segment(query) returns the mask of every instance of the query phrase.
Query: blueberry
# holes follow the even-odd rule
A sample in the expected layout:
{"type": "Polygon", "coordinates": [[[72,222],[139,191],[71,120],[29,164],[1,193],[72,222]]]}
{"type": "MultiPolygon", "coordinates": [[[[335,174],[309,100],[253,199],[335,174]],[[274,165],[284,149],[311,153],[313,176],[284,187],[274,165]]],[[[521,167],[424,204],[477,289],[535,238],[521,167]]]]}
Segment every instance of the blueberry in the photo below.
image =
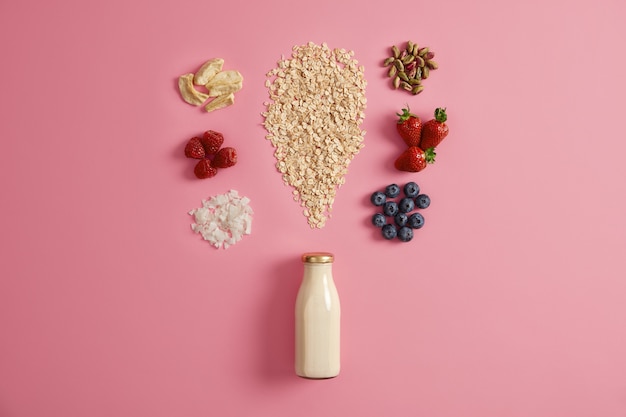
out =
{"type": "Polygon", "coordinates": [[[381,206],[386,202],[386,198],[385,194],[379,191],[372,193],[371,200],[371,202],[376,206],[381,206]]]}
{"type": "Polygon", "coordinates": [[[423,209],[429,207],[430,203],[430,199],[428,195],[424,194],[419,194],[415,199],[415,203],[418,208],[423,209]]]}
{"type": "Polygon", "coordinates": [[[383,206],[383,212],[386,216],[393,217],[399,212],[399,209],[397,203],[392,201],[387,201],[383,206]]]}
{"type": "Polygon", "coordinates": [[[401,212],[397,214],[394,219],[397,226],[401,227],[406,225],[408,221],[408,217],[407,214],[401,212]]]}
{"type": "Polygon", "coordinates": [[[378,227],[382,227],[386,224],[386,220],[385,216],[381,213],[376,213],[372,218],[372,222],[374,226],[378,227]]]}
{"type": "Polygon", "coordinates": [[[397,235],[398,239],[404,242],[408,242],[412,239],[414,235],[413,230],[409,227],[405,226],[403,227],[402,227],[398,230],[397,235]]]}
{"type": "Polygon", "coordinates": [[[400,187],[396,184],[391,184],[386,187],[385,191],[385,195],[390,198],[394,198],[398,196],[400,192],[400,187]]]}
{"type": "Polygon", "coordinates": [[[382,235],[385,239],[389,240],[394,239],[397,235],[397,231],[396,227],[391,224],[386,224],[386,225],[382,227],[382,235]]]}
{"type": "Polygon", "coordinates": [[[424,218],[421,213],[414,213],[409,216],[408,221],[408,226],[414,229],[418,229],[422,227],[424,224],[424,218]]]}
{"type": "Polygon", "coordinates": [[[413,199],[407,197],[403,198],[402,198],[398,204],[399,211],[403,213],[408,213],[412,211],[415,207],[415,203],[414,203],[413,199]]]}
{"type": "Polygon", "coordinates": [[[408,182],[404,187],[404,192],[406,196],[410,198],[414,198],[419,194],[420,188],[418,184],[414,182],[408,182]]]}

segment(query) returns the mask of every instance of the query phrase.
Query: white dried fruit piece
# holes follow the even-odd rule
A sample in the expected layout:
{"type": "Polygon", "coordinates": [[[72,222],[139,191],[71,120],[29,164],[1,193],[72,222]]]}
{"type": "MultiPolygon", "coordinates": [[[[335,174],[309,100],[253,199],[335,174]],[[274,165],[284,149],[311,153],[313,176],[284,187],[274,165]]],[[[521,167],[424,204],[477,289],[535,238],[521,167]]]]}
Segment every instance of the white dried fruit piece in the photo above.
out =
{"type": "Polygon", "coordinates": [[[205,106],[205,111],[209,112],[223,108],[228,106],[234,104],[234,93],[229,93],[231,94],[226,94],[218,96],[213,99],[205,106]]]}
{"type": "Polygon", "coordinates": [[[220,85],[231,84],[235,84],[243,82],[243,77],[238,71],[234,70],[225,70],[227,71],[222,71],[217,74],[204,85],[209,91],[214,86],[220,85]]]}
{"type": "Polygon", "coordinates": [[[216,84],[212,86],[209,90],[209,97],[215,97],[236,92],[242,89],[242,82],[240,81],[235,83],[230,83],[216,84]]]}
{"type": "Polygon", "coordinates": [[[249,204],[250,202],[249,198],[239,195],[238,191],[231,189],[228,193],[217,195],[202,201],[202,207],[191,210],[188,214],[194,216],[194,223],[191,224],[191,228],[194,232],[202,235],[203,239],[216,248],[222,248],[227,249],[242,239],[244,235],[250,235],[251,233],[253,211],[249,204]]]}
{"type": "Polygon", "coordinates": [[[181,95],[184,101],[192,105],[199,106],[208,100],[209,96],[208,95],[197,90],[194,86],[193,82],[194,74],[190,73],[189,74],[185,74],[179,77],[178,84],[181,95]]]}
{"type": "Polygon", "coordinates": [[[195,85],[206,85],[208,81],[221,71],[224,63],[224,60],[221,58],[214,58],[204,63],[195,73],[193,81],[195,85]]]}
{"type": "Polygon", "coordinates": [[[293,47],[292,57],[287,59],[283,57],[277,63],[277,67],[268,72],[265,85],[269,92],[270,102],[266,102],[267,110],[262,114],[265,119],[263,124],[268,133],[266,137],[275,148],[276,168],[281,173],[284,183],[294,188],[293,197],[301,206],[310,226],[314,228],[323,228],[330,214],[337,190],[344,182],[349,164],[363,146],[365,131],[360,128],[363,121],[366,106],[364,70],[353,57],[354,53],[343,49],[330,49],[326,44],[318,45],[311,42],[305,45],[293,47]]]}

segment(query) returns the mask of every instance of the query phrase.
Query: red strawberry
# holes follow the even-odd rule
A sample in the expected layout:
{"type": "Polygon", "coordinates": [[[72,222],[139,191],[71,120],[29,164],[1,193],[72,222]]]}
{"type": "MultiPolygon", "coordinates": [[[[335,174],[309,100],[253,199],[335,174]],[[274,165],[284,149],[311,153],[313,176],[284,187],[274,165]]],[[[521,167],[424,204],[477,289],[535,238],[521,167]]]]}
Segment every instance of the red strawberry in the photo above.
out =
{"type": "Polygon", "coordinates": [[[396,113],[399,117],[396,128],[399,134],[407,145],[408,146],[419,146],[421,137],[422,127],[421,119],[417,116],[411,113],[407,104],[407,108],[402,109],[402,114],[396,113]]]}
{"type": "Polygon", "coordinates": [[[437,108],[434,113],[435,118],[424,123],[422,134],[421,146],[423,149],[434,148],[439,145],[444,138],[448,135],[449,130],[446,124],[447,116],[445,108],[437,108]]]}
{"type": "Polygon", "coordinates": [[[235,149],[231,147],[224,147],[218,151],[214,158],[213,157],[212,165],[217,168],[225,168],[230,167],[236,164],[237,160],[237,153],[235,149]]]}
{"type": "Polygon", "coordinates": [[[398,157],[394,164],[395,168],[401,171],[414,172],[422,171],[430,163],[434,163],[435,153],[433,148],[430,148],[425,151],[416,146],[411,146],[398,157]]]}
{"type": "Polygon", "coordinates": [[[184,152],[186,157],[190,158],[199,159],[203,159],[205,156],[205,151],[199,137],[192,137],[188,142],[185,147],[184,152]]]}
{"type": "Polygon", "coordinates": [[[214,177],[217,173],[217,168],[213,167],[211,161],[208,159],[203,159],[198,162],[194,168],[194,173],[198,179],[202,179],[214,177]]]}
{"type": "Polygon", "coordinates": [[[201,140],[202,144],[204,147],[206,155],[212,155],[216,154],[221,147],[224,141],[224,138],[222,134],[215,131],[209,130],[203,133],[201,140]]]}

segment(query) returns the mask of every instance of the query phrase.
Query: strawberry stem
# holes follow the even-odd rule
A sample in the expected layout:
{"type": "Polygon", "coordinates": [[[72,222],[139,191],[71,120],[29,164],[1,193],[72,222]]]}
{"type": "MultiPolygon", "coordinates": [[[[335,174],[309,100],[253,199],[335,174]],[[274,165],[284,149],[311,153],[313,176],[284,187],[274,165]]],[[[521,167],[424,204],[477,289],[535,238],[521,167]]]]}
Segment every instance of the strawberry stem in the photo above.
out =
{"type": "Polygon", "coordinates": [[[442,123],[446,122],[447,119],[446,108],[436,108],[435,113],[434,111],[435,118],[438,122],[442,123]]]}
{"type": "Polygon", "coordinates": [[[428,164],[433,164],[435,161],[436,154],[435,149],[434,147],[427,148],[429,149],[424,150],[425,155],[425,159],[428,164]]]}
{"type": "Polygon", "coordinates": [[[405,106],[407,107],[402,109],[402,113],[396,113],[399,117],[398,124],[400,124],[412,117],[416,117],[415,115],[411,113],[408,104],[405,106]]]}

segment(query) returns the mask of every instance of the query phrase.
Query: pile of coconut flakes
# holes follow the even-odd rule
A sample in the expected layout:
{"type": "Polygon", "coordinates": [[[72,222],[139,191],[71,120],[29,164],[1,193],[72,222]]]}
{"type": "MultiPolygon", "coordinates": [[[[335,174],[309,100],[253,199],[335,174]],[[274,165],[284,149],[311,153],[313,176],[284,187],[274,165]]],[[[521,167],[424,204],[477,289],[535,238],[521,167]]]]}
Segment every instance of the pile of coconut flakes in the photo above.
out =
{"type": "Polygon", "coordinates": [[[238,190],[231,190],[227,193],[214,196],[202,201],[202,207],[190,211],[189,214],[194,216],[195,223],[191,223],[191,227],[194,232],[202,235],[203,239],[207,241],[213,246],[217,248],[223,247],[225,249],[240,241],[244,235],[249,235],[251,231],[253,211],[249,205],[250,201],[246,196],[239,196],[238,190]]]}

